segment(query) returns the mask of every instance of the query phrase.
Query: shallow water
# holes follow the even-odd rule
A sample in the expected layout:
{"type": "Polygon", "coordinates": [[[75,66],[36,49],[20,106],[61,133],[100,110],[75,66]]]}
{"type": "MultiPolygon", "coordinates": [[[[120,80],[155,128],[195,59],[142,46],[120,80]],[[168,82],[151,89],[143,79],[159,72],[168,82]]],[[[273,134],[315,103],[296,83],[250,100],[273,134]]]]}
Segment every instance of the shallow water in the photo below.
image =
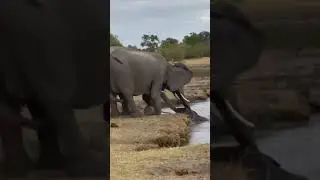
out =
{"type": "Polygon", "coordinates": [[[268,137],[264,138],[258,139],[258,144],[261,150],[271,156],[281,164],[281,166],[291,172],[303,175],[307,177],[311,180],[320,180],[320,115],[314,115],[310,120],[310,122],[308,126],[271,133],[268,137]]]}
{"type": "MultiPolygon", "coordinates": [[[[282,167],[290,172],[302,175],[307,177],[311,180],[320,180],[320,115],[313,115],[310,120],[309,124],[306,126],[284,130],[263,132],[264,136],[256,136],[258,145],[261,151],[269,155],[281,164],[282,167]]],[[[238,144],[233,140],[229,140],[219,143],[220,145],[225,144],[238,144]]],[[[255,133],[258,134],[262,132],[258,131],[255,133]]]]}
{"type": "MultiPolygon", "coordinates": [[[[193,144],[197,144],[210,143],[210,121],[205,121],[205,122],[195,125],[192,129],[190,142],[188,143],[193,144]]],[[[210,99],[205,100],[207,101],[198,102],[193,104],[191,104],[191,109],[195,111],[199,115],[208,119],[210,118],[210,99]]],[[[163,111],[165,113],[174,113],[171,109],[167,108],[164,108],[163,111]]]]}

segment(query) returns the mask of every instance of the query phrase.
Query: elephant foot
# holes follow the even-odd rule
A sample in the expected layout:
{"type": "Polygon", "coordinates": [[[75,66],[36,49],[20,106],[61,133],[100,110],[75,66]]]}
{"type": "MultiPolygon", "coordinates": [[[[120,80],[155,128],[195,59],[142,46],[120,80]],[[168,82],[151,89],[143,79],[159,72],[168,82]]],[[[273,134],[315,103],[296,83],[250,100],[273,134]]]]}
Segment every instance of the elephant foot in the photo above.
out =
{"type": "Polygon", "coordinates": [[[109,176],[109,162],[107,159],[108,154],[91,151],[89,151],[88,155],[84,157],[85,156],[83,156],[79,158],[70,159],[68,163],[67,164],[67,174],[71,177],[79,177],[77,178],[86,177],[105,177],[109,176]]]}
{"type": "Polygon", "coordinates": [[[30,158],[25,152],[23,155],[18,155],[14,158],[6,159],[4,163],[4,174],[6,177],[15,178],[21,178],[27,176],[28,173],[33,169],[34,165],[33,161],[30,158]]]}
{"type": "Polygon", "coordinates": [[[143,115],[144,114],[139,111],[135,112],[132,112],[131,115],[130,113],[131,117],[135,118],[136,117],[142,117],[143,115]]]}
{"type": "Polygon", "coordinates": [[[155,110],[153,106],[147,106],[144,110],[144,115],[150,116],[151,115],[155,115],[155,113],[156,115],[155,110]]]}
{"type": "Polygon", "coordinates": [[[40,155],[40,156],[36,164],[36,169],[42,170],[46,169],[49,170],[57,170],[64,169],[65,167],[65,157],[60,153],[59,153],[55,155],[49,154],[51,155],[40,155]]]}

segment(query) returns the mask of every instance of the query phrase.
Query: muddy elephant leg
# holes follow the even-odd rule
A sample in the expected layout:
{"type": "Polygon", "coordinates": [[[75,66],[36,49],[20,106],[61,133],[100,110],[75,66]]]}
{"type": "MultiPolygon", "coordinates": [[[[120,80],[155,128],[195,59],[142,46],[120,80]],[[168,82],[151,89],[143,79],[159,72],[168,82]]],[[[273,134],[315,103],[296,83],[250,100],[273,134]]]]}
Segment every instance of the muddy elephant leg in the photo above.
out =
{"type": "Polygon", "coordinates": [[[142,97],[144,101],[145,101],[147,105],[144,110],[144,114],[146,115],[150,115],[154,114],[154,110],[153,103],[151,97],[151,95],[149,94],[143,94],[142,97]]]}
{"type": "Polygon", "coordinates": [[[20,118],[20,106],[9,107],[6,103],[0,103],[0,133],[2,137],[2,142],[3,150],[5,155],[4,164],[4,170],[5,176],[10,177],[22,177],[26,175],[31,169],[33,164],[31,158],[27,154],[23,145],[22,130],[18,119],[20,118]]]}
{"type": "Polygon", "coordinates": [[[116,117],[120,115],[120,113],[117,106],[116,96],[112,94],[110,94],[110,100],[111,112],[110,116],[111,114],[111,117],[116,117]]]}
{"type": "Polygon", "coordinates": [[[40,153],[39,158],[37,164],[37,168],[40,169],[59,169],[64,168],[64,157],[60,152],[60,148],[59,148],[57,136],[53,124],[52,125],[46,116],[45,112],[46,111],[42,108],[37,104],[33,102],[28,102],[27,106],[32,116],[35,121],[38,121],[39,126],[37,132],[39,141],[40,149],[40,153]]]}
{"type": "Polygon", "coordinates": [[[129,110],[131,116],[134,117],[138,117],[143,115],[138,109],[134,101],[132,94],[127,93],[123,93],[123,95],[125,103],[127,103],[130,110],[130,112],[129,110]]]}
{"type": "Polygon", "coordinates": [[[130,112],[127,100],[126,100],[122,94],[119,95],[119,96],[122,101],[121,105],[122,103],[122,111],[121,115],[129,115],[130,113],[130,112]]]}

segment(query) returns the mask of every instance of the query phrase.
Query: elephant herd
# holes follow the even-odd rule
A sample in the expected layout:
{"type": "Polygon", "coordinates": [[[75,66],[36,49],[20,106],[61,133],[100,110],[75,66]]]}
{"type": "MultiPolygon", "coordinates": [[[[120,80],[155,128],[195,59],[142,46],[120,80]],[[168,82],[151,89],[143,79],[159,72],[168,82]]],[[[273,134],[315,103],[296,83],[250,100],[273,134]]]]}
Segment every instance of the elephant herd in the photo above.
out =
{"type": "MultiPolygon", "coordinates": [[[[110,47],[110,56],[108,57],[106,38],[109,27],[107,16],[108,1],[102,0],[89,1],[85,0],[25,1],[17,0],[2,0],[0,4],[1,48],[0,73],[0,132],[4,156],[3,170],[6,177],[24,177],[33,169],[63,169],[70,177],[108,177],[109,154],[104,151],[94,149],[88,145],[75,118],[74,109],[84,109],[104,104],[104,115],[110,114],[109,104],[111,105],[112,115],[120,115],[116,105],[118,95],[123,106],[123,112],[135,116],[141,115],[132,97],[141,94],[147,106],[144,110],[144,114],[149,115],[161,114],[161,99],[169,101],[163,92],[167,89],[177,96],[189,110],[188,100],[184,97],[182,87],[192,79],[192,72],[183,64],[169,64],[160,54],[137,51],[125,48],[110,47]],[[36,131],[39,142],[39,156],[35,163],[28,155],[23,144],[22,127],[27,127],[36,131]],[[32,118],[28,119],[21,116],[21,109],[25,106],[30,111],[32,118]]],[[[241,121],[224,98],[224,92],[237,74],[253,66],[257,61],[262,49],[263,36],[237,9],[215,6],[213,12],[213,23],[211,51],[213,68],[211,74],[211,95],[212,105],[215,105],[241,145],[248,146],[256,146],[250,134],[252,128],[251,123],[245,120],[241,121]]]]}

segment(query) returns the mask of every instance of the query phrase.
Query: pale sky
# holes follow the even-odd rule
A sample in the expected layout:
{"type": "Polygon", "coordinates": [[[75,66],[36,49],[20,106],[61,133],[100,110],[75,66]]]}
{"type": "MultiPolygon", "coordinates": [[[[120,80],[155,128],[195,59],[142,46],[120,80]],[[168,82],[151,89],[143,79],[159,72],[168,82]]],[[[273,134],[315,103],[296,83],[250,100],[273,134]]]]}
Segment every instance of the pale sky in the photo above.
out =
{"type": "Polygon", "coordinates": [[[155,34],[159,36],[160,41],[168,37],[170,37],[182,40],[184,36],[192,32],[198,33],[204,30],[206,31],[210,31],[210,0],[110,0],[110,27],[111,33],[117,35],[122,43],[127,46],[128,44],[135,45],[139,47],[141,42],[141,38],[143,34],[155,34]]]}

